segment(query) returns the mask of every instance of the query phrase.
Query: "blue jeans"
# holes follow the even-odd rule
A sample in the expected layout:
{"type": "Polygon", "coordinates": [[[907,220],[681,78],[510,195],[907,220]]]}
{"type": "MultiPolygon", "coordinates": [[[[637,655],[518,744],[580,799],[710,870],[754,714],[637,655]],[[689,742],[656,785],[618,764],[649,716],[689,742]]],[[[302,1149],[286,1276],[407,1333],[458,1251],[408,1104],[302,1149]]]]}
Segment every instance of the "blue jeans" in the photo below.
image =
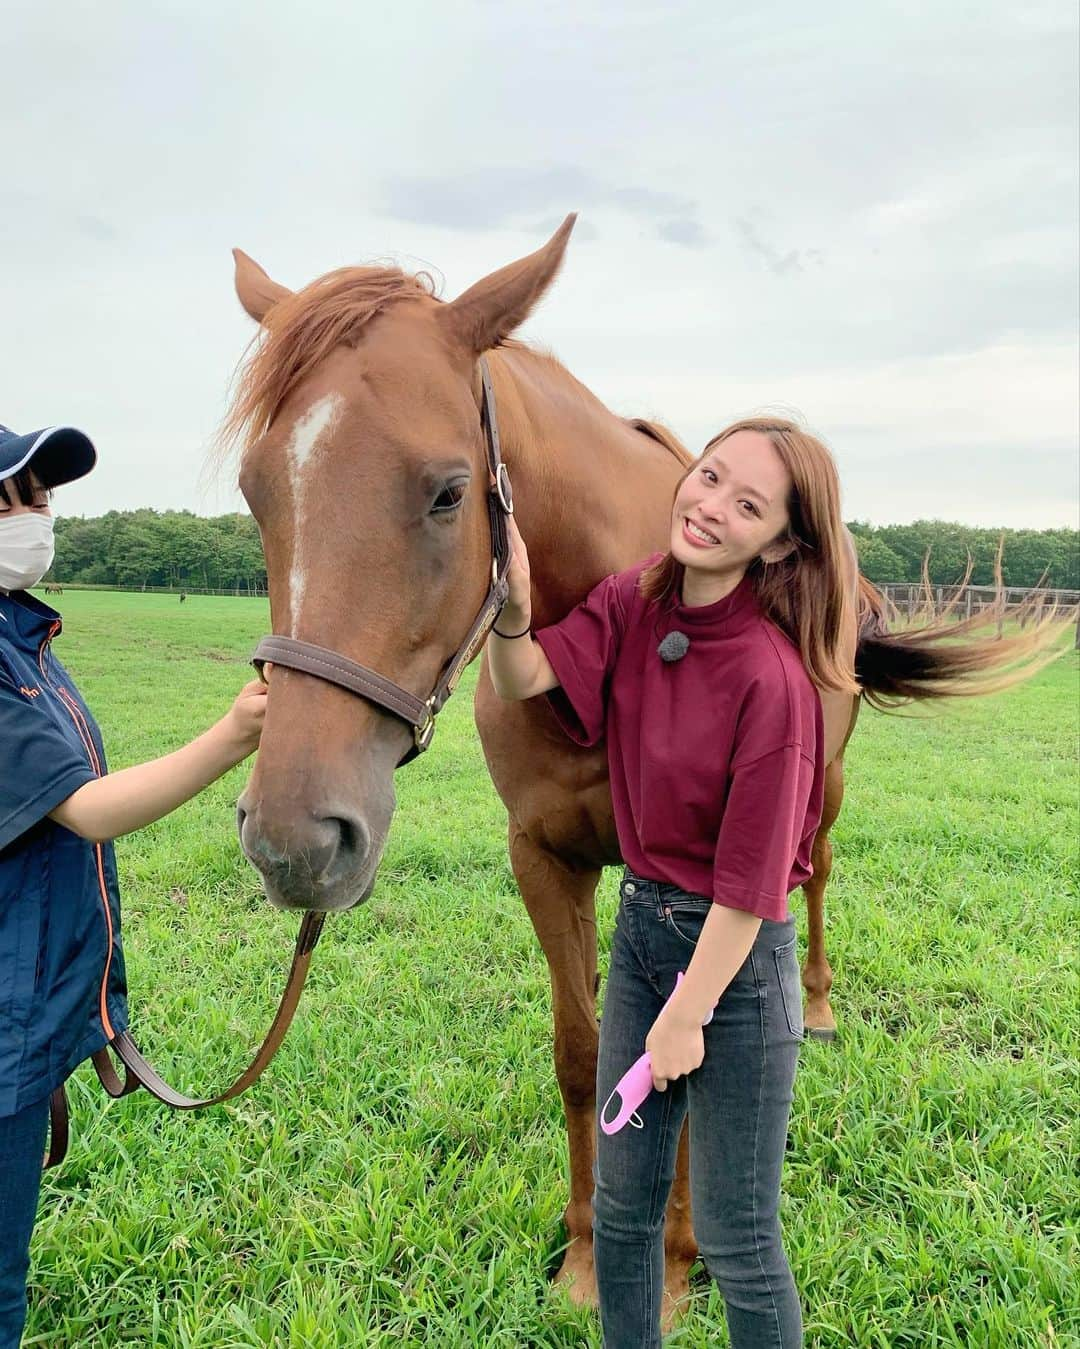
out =
{"type": "MultiPolygon", "coordinates": [[[[705,1032],[705,1059],[695,1072],[650,1095],[638,1111],[643,1128],[628,1125],[610,1138],[597,1129],[594,1248],[605,1349],[656,1349],[660,1344],[660,1318],[664,1279],[663,1223],[682,1125],[689,1110],[693,1226],[706,1267],[723,1296],[733,1349],[793,1349],[803,1343],[799,1302],[782,1242],[778,1213],[781,1174],[797,1058],[803,1034],[801,992],[793,920],[781,923],[763,922],[750,954],[724,993],[705,1032]]],[[[623,880],[601,1027],[597,1086],[600,1111],[624,1071],[642,1054],[646,1035],[692,955],[713,901],[627,873],[623,880]]]]}
{"type": "Polygon", "coordinates": [[[49,1101],[47,1097],[13,1115],[0,1118],[0,1349],[18,1349],[26,1313],[26,1283],[29,1259],[29,1244],[36,1214],[49,1112],[49,1101]]]}

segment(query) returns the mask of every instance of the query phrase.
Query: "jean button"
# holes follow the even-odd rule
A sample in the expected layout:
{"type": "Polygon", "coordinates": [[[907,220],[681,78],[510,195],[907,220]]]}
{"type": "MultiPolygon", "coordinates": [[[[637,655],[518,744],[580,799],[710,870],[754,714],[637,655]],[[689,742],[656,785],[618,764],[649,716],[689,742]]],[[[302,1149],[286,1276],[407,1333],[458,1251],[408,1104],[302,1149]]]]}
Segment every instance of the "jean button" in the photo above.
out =
{"type": "Polygon", "coordinates": [[[624,886],[624,894],[628,895],[633,895],[636,891],[636,885],[631,882],[627,882],[624,886]]]}

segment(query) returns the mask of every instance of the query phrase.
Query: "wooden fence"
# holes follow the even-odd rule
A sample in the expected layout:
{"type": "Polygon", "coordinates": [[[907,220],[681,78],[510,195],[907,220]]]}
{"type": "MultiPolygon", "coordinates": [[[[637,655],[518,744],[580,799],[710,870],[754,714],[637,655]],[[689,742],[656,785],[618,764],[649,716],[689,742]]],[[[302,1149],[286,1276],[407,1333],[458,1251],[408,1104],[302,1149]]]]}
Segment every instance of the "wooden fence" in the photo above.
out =
{"type": "MultiPolygon", "coordinates": [[[[919,583],[884,583],[876,586],[903,616],[911,618],[926,610],[931,598],[935,616],[948,611],[957,622],[974,617],[987,610],[993,610],[999,601],[999,592],[996,586],[931,585],[929,597],[925,587],[919,583]]],[[[1006,587],[1002,591],[1008,608],[1016,608],[1030,601],[1042,600],[1045,605],[1056,605],[1064,615],[1073,610],[1076,614],[1076,648],[1080,651],[1080,591],[1063,589],[1006,587]]],[[[1028,615],[1021,615],[1021,627],[1028,620],[1028,615]]]]}

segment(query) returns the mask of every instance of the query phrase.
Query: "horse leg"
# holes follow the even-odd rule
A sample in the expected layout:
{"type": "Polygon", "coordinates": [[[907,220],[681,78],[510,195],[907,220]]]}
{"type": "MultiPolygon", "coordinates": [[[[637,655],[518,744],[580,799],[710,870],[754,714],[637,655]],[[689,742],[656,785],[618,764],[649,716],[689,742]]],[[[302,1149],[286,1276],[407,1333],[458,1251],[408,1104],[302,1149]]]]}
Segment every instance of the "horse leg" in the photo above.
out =
{"type": "Polygon", "coordinates": [[[666,1211],[665,1234],[665,1284],[661,1320],[661,1327],[664,1335],[673,1330],[685,1306],[685,1299],[689,1292],[689,1272],[698,1254],[698,1246],[692,1227],[689,1173],[689,1138],[688,1123],[684,1121],[679,1143],[674,1180],[666,1211]]]}
{"type": "Polygon", "coordinates": [[[824,938],[824,893],[832,869],[833,851],[828,834],[840,811],[844,790],[842,756],[838,756],[826,768],[822,819],[812,849],[813,875],[803,886],[807,904],[808,932],[808,951],[802,974],[802,980],[807,996],[805,1016],[806,1033],[813,1039],[832,1040],[836,1038],[836,1024],[829,1000],[833,973],[826,957],[824,938]]]}
{"type": "Polygon", "coordinates": [[[575,1303],[596,1305],[596,1287],[592,1240],[593,1163],[595,1154],[595,1090],[598,1032],[595,1011],[597,952],[594,896],[600,869],[575,869],[534,842],[511,817],[509,832],[511,865],[528,912],[549,965],[553,1004],[555,1069],[564,1107],[569,1144],[570,1194],[564,1217],[568,1247],[555,1283],[563,1283],[575,1303]]]}

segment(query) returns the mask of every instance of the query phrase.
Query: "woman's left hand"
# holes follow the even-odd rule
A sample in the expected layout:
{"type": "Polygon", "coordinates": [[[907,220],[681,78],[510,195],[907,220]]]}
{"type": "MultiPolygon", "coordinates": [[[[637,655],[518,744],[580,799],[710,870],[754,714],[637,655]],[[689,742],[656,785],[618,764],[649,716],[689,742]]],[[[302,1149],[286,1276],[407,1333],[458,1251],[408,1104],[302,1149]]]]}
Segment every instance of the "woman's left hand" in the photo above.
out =
{"type": "Polygon", "coordinates": [[[688,1023],[679,1017],[676,1009],[668,1006],[654,1023],[646,1039],[645,1046],[650,1056],[654,1089],[664,1092],[668,1082],[692,1072],[702,1063],[704,1056],[704,1038],[702,1026],[698,1023],[688,1023]]]}

